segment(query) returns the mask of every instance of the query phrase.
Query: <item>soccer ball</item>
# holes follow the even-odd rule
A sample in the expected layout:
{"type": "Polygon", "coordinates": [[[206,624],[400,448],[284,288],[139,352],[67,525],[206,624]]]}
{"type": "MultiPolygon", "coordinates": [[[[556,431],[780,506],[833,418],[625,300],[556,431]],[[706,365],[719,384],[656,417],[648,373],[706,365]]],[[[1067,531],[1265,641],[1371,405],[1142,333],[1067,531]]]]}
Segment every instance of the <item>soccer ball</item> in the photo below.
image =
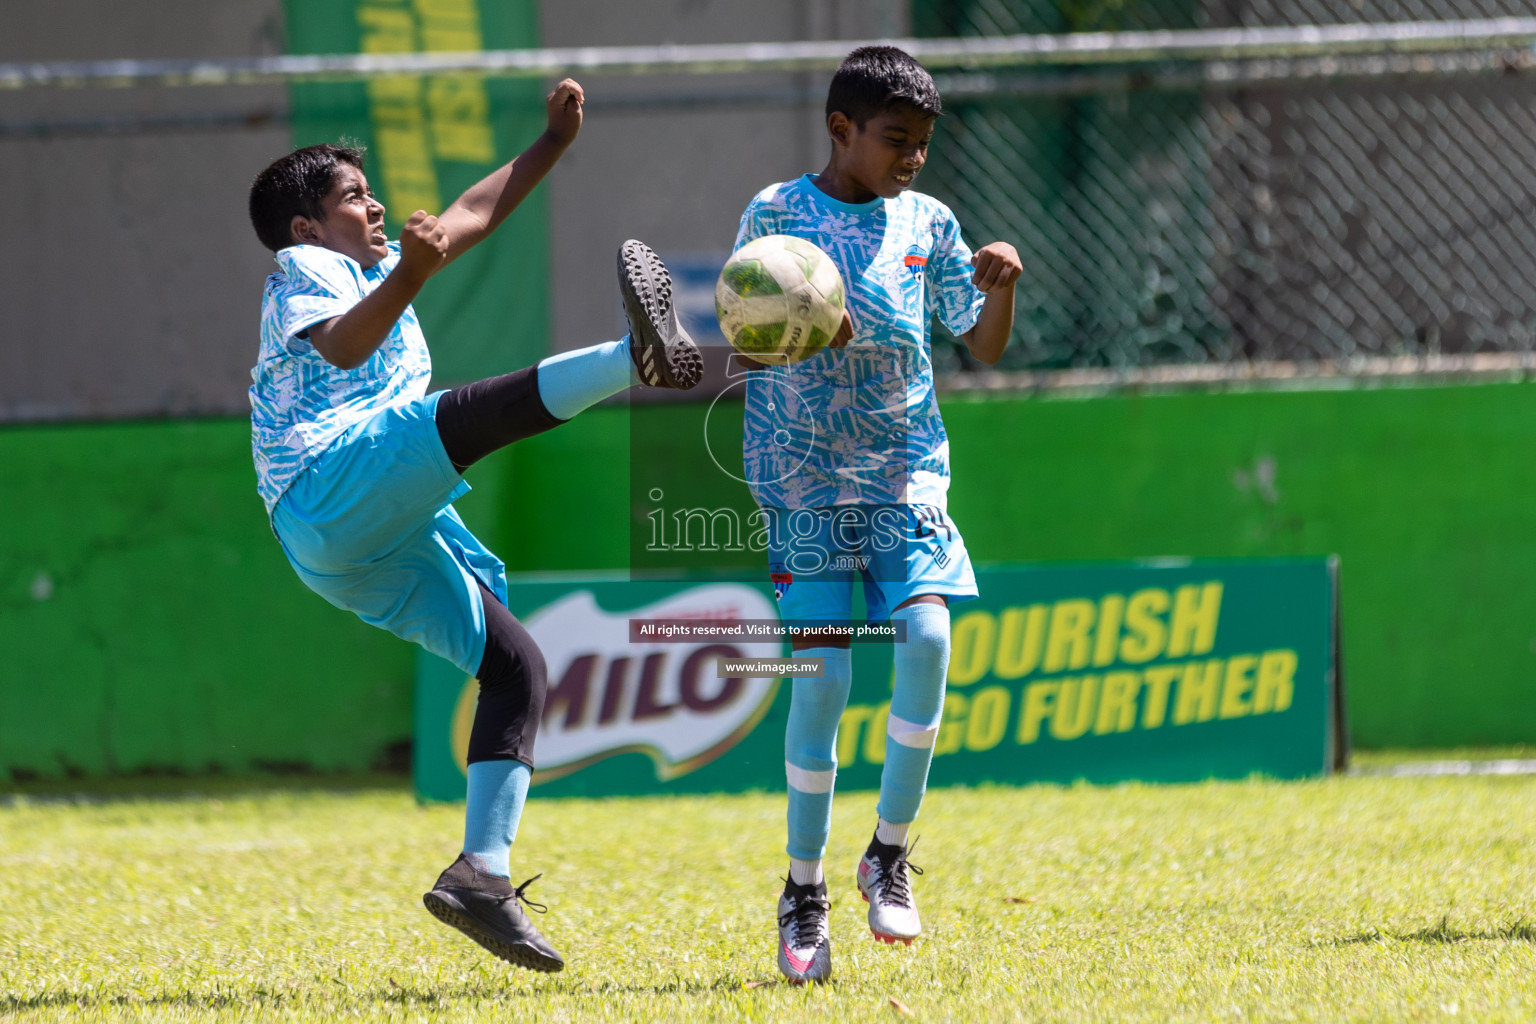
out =
{"type": "Polygon", "coordinates": [[[761,363],[786,364],[801,361],[821,350],[835,336],[843,320],[845,299],[843,281],[836,266],[823,250],[805,239],[782,235],[771,235],[752,240],[734,253],[725,265],[715,286],[716,313],[722,332],[735,349],[761,363]]]}

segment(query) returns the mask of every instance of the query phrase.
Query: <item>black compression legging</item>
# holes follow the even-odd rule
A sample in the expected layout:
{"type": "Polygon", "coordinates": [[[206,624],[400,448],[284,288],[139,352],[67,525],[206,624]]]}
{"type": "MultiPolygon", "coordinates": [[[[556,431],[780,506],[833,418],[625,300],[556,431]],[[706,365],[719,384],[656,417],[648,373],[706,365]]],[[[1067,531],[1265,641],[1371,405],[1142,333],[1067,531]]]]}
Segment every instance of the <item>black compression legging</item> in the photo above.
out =
{"type": "Polygon", "coordinates": [[[440,440],[455,467],[460,473],[488,454],[514,442],[548,430],[566,421],[553,416],[545,406],[538,390],[537,369],[533,366],[452,389],[439,398],[435,416],[440,440]]]}
{"type": "Polygon", "coordinates": [[[494,760],[516,760],[534,768],[534,742],[542,717],[547,688],[547,668],[542,654],[528,631],[492,593],[481,584],[480,591],[485,609],[486,644],[479,672],[480,692],[470,736],[467,763],[494,760]]]}
{"type": "MultiPolygon", "coordinates": [[[[547,684],[545,661],[532,637],[510,611],[482,583],[480,591],[485,611],[486,642],[479,671],[480,692],[469,742],[467,763],[494,760],[517,760],[533,768],[534,744],[544,707],[547,684]]],[[[548,411],[538,393],[536,366],[455,388],[441,396],[436,411],[436,424],[443,447],[459,473],[495,450],[563,423],[548,411]]]]}

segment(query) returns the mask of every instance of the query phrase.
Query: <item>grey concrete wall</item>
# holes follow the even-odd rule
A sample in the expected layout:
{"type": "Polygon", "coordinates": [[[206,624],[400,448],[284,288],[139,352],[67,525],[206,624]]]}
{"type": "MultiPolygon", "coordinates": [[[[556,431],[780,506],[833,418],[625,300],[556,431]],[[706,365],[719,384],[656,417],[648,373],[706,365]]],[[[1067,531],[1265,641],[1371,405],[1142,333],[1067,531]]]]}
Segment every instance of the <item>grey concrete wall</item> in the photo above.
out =
{"type": "MultiPolygon", "coordinates": [[[[248,409],[245,394],[255,350],[260,281],[272,263],[251,232],[244,210],[246,188],[255,171],[287,149],[286,92],[282,87],[31,90],[0,94],[0,318],[0,420],[241,412],[248,409]]],[[[155,4],[56,0],[6,5],[0,36],[0,61],[265,55],[282,52],[282,0],[158,0],[155,4]]]]}
{"type": "MultiPolygon", "coordinates": [[[[550,179],[551,310],[552,350],[561,351],[622,335],[625,326],[614,286],[614,255],[626,237],[644,240],[669,259],[728,253],[745,203],[766,185],[822,168],[828,152],[822,112],[828,73],[738,76],[584,77],[588,106],[582,133],[550,179]]],[[[656,0],[626,3],[609,0],[541,0],[545,46],[629,45],[892,37],[908,34],[908,4],[903,0],[656,0]]]]}
{"type": "MultiPolygon", "coordinates": [[[[282,87],[56,89],[0,92],[0,355],[0,421],[243,413],[257,338],[260,284],[273,264],[249,230],[245,193],[253,173],[289,148],[286,90],[282,87]]],[[[614,252],[625,237],[641,237],[669,256],[723,253],[730,245],[742,207],[761,186],[821,167],[826,147],[820,110],[827,75],[588,78],[590,109],[582,137],[550,178],[551,352],[622,334],[613,270],[614,252]]],[[[0,35],[0,62],[277,54],[283,51],[282,0],[158,0],[154,3],[56,0],[7,6],[0,35]]],[[[546,46],[855,38],[905,34],[908,25],[906,0],[540,0],[546,46]]]]}

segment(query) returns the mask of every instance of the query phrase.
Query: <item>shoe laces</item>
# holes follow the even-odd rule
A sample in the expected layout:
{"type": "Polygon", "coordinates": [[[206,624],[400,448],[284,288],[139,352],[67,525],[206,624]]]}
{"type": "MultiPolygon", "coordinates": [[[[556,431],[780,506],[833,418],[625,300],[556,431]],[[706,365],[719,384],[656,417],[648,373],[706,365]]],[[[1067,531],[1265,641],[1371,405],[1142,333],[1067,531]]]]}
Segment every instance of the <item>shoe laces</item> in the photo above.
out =
{"type": "Polygon", "coordinates": [[[880,871],[879,882],[881,886],[880,903],[908,909],[913,908],[909,872],[920,876],[924,873],[922,868],[910,862],[909,857],[916,844],[915,838],[911,844],[903,847],[888,861],[876,853],[875,859],[880,871]]]}
{"type": "Polygon", "coordinates": [[[791,902],[791,908],[777,918],[781,927],[793,921],[795,928],[795,944],[802,944],[803,937],[809,934],[819,939],[825,925],[830,908],[830,902],[825,898],[808,894],[797,888],[785,890],[791,902]]]}
{"type": "Polygon", "coordinates": [[[547,905],[533,901],[526,896],[526,889],[535,881],[542,877],[542,872],[525,881],[506,896],[497,898],[497,902],[501,904],[518,899],[529,908],[541,914],[546,913],[548,909],[547,905]]]}

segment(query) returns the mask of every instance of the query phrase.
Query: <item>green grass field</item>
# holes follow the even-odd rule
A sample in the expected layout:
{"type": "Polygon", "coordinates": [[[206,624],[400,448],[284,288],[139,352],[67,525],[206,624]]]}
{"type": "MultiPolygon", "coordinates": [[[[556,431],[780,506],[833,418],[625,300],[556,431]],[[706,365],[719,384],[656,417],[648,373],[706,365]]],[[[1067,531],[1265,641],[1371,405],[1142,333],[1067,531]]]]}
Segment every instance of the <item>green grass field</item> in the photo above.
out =
{"type": "Polygon", "coordinates": [[[1528,1020],[1536,1016],[1536,777],[1340,778],[1317,782],[950,790],[932,792],[919,825],[917,893],[928,931],[910,950],[871,941],[850,873],[873,822],[873,793],[840,796],[831,850],[835,983],[803,990],[778,983],[773,958],[773,906],[782,870],[782,798],[774,795],[533,802],[514,853],[514,880],[545,871],[530,893],[552,905],[541,925],[570,962],[564,974],[542,977],[506,967],[426,915],[418,898],[458,849],[459,807],[420,807],[393,781],[345,788],[254,789],[227,781],[168,796],[124,795],[80,804],[27,796],[0,803],[0,1016],[20,1020],[326,1021],[337,1020],[905,1020],[952,1020],[1528,1020]]]}

